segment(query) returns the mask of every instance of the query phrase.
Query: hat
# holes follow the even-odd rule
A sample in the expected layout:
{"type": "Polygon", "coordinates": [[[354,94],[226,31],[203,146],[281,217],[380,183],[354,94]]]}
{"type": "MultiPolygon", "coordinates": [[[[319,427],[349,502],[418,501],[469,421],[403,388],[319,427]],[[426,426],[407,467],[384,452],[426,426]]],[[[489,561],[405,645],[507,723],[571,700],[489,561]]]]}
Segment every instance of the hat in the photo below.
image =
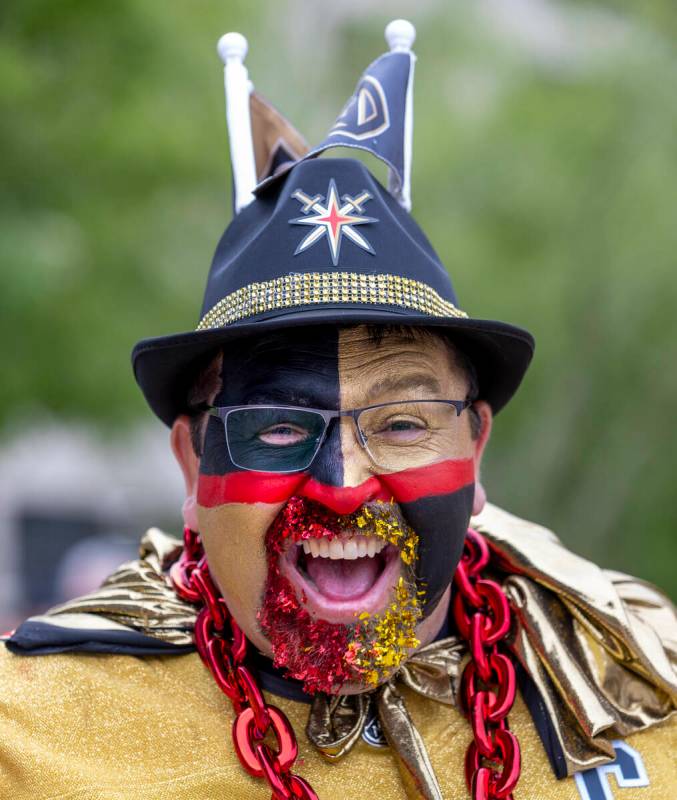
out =
{"type": "Polygon", "coordinates": [[[527,331],[506,323],[470,317],[459,304],[448,273],[418,224],[360,162],[349,158],[325,158],[302,159],[278,179],[261,188],[226,229],[218,245],[208,277],[199,323],[194,331],[142,340],[134,347],[132,359],[135,376],[153,412],[168,425],[188,409],[187,398],[198,364],[221,348],[246,347],[247,339],[292,327],[307,327],[310,337],[314,326],[370,324],[411,326],[445,332],[476,368],[480,398],[486,400],[496,414],[515,393],[533,356],[534,340],[527,331]]]}

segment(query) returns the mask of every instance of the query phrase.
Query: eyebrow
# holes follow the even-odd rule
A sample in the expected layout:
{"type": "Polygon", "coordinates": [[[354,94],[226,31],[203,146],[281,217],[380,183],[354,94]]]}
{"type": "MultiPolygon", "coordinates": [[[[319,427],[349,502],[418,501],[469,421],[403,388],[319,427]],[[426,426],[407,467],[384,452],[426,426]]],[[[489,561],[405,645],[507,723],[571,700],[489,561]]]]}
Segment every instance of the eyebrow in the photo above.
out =
{"type": "Polygon", "coordinates": [[[441,389],[439,381],[431,375],[426,373],[418,373],[397,377],[388,377],[375,383],[370,386],[369,395],[378,395],[393,392],[404,391],[419,388],[423,388],[435,393],[440,393],[441,389]]]}
{"type": "Polygon", "coordinates": [[[250,393],[246,393],[246,404],[257,405],[274,405],[315,406],[319,404],[312,401],[318,399],[301,393],[295,389],[283,387],[268,387],[250,393]]]}

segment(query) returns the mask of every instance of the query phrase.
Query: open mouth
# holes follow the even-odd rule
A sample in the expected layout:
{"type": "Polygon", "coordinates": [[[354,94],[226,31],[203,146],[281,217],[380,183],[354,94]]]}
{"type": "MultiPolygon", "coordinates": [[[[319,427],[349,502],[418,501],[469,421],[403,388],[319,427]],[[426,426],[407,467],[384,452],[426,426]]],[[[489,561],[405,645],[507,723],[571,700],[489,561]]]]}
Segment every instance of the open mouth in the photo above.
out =
{"type": "Polygon", "coordinates": [[[382,612],[387,605],[401,572],[400,550],[379,537],[356,535],[341,536],[306,539],[290,545],[280,557],[280,568],[283,575],[289,579],[311,614],[331,622],[354,623],[356,616],[365,612],[372,614],[382,612]]]}

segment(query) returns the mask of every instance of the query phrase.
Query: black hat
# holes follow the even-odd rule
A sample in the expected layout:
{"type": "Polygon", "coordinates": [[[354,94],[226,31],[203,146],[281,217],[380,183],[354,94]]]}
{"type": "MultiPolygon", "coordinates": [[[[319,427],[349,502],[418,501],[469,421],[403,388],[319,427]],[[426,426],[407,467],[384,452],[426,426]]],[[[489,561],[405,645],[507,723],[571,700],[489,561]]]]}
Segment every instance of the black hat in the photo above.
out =
{"type": "Polygon", "coordinates": [[[454,343],[469,357],[477,372],[480,398],[487,400],[496,414],[517,390],[533,354],[534,340],[527,331],[505,323],[471,318],[460,308],[449,275],[418,225],[363,165],[354,159],[312,158],[298,162],[291,170],[259,191],[255,199],[238,214],[220,239],[209,274],[199,323],[195,331],[143,340],[135,346],[132,357],[135,376],[152,410],[169,426],[179,414],[188,410],[187,397],[197,367],[211,352],[251,337],[294,326],[312,326],[332,324],[391,324],[439,329],[452,335],[454,343]]]}

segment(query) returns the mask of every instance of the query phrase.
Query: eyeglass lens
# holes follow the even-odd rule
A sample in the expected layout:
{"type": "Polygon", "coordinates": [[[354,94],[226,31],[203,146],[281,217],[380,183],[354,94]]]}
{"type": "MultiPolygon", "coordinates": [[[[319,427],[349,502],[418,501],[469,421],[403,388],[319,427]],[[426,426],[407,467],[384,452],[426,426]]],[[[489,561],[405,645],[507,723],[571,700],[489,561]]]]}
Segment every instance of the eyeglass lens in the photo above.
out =
{"type": "Polygon", "coordinates": [[[230,411],[226,418],[226,434],[231,460],[243,469],[274,472],[290,472],[304,469],[311,463],[325,430],[325,422],[322,416],[316,412],[281,408],[259,408],[255,407],[230,411]]]}
{"type": "Polygon", "coordinates": [[[452,405],[434,402],[419,401],[398,403],[367,409],[360,414],[358,423],[366,443],[366,447],[376,465],[392,470],[397,470],[427,465],[453,454],[457,446],[459,425],[456,408],[452,405]]]}

